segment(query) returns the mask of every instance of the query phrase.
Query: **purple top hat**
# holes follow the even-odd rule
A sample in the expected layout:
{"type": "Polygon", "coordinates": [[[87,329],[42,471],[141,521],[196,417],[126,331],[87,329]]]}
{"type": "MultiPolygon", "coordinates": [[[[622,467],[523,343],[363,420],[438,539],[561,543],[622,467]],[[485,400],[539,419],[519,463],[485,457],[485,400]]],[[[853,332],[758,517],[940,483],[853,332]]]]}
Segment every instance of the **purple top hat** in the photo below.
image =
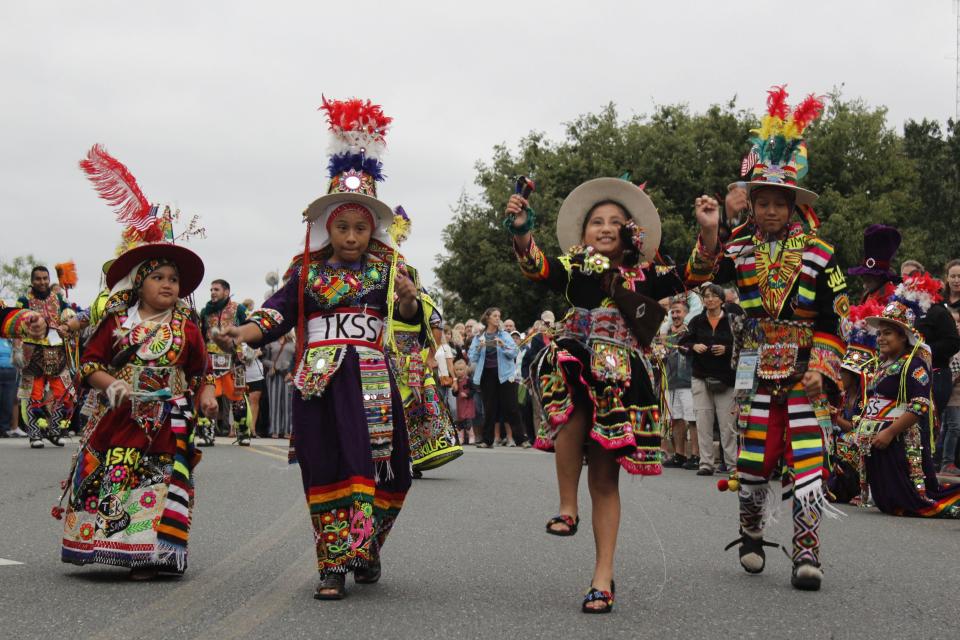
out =
{"type": "Polygon", "coordinates": [[[894,282],[899,282],[899,276],[890,268],[892,260],[901,242],[901,233],[895,228],[887,225],[875,224],[869,226],[864,233],[864,260],[860,265],[850,268],[847,273],[854,276],[862,276],[869,275],[879,277],[894,282]]]}

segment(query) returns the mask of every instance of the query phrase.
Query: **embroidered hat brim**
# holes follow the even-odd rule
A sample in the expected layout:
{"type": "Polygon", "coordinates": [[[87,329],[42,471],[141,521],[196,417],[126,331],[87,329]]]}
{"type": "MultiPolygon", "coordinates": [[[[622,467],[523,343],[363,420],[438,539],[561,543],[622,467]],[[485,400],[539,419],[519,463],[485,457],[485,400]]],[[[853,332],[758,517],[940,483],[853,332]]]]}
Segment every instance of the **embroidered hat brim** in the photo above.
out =
{"type": "Polygon", "coordinates": [[[174,262],[177,266],[180,283],[179,297],[184,298],[191,294],[201,283],[205,269],[202,259],[195,253],[186,247],[165,242],[142,244],[128,250],[115,259],[108,269],[106,275],[106,283],[108,288],[112,289],[120,280],[129,275],[130,271],[143,261],[158,258],[164,258],[174,262]]]}
{"type": "MultiPolygon", "coordinates": [[[[748,198],[754,190],[768,187],[784,189],[792,191],[795,195],[795,202],[797,206],[806,205],[812,205],[818,198],[818,194],[807,189],[793,185],[783,183],[759,181],[745,182],[748,198]]],[[[728,190],[745,185],[741,182],[735,182],[728,185],[728,190]]]]}
{"type": "Polygon", "coordinates": [[[378,199],[361,193],[338,192],[325,195],[312,202],[303,213],[304,221],[313,222],[319,218],[333,205],[348,203],[358,203],[368,208],[376,216],[378,229],[388,229],[392,223],[394,214],[390,206],[378,199]]]}
{"type": "Polygon", "coordinates": [[[662,233],[660,217],[650,197],[640,188],[628,181],[618,178],[604,177],[590,180],[576,187],[562,203],[557,220],[557,236],[560,248],[564,251],[581,243],[583,226],[587,214],[593,206],[606,200],[617,202],[624,208],[644,234],[641,256],[641,262],[649,262],[653,260],[659,247],[662,233]]]}

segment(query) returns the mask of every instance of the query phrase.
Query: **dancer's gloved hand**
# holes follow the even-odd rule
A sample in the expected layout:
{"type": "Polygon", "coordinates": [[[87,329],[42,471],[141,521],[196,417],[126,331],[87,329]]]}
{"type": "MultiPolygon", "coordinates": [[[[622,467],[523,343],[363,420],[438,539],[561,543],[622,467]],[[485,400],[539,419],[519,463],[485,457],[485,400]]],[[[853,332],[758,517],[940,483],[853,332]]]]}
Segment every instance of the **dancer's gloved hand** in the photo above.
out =
{"type": "Polygon", "coordinates": [[[215,395],[215,388],[209,384],[202,387],[199,398],[199,405],[201,413],[208,418],[212,419],[216,417],[218,412],[218,404],[215,395]]]}
{"type": "Polygon", "coordinates": [[[28,336],[34,339],[41,339],[47,335],[48,331],[48,326],[46,321],[42,315],[36,312],[28,311],[24,320],[26,329],[28,336]]]}
{"type": "Polygon", "coordinates": [[[112,382],[104,391],[111,408],[115,408],[129,399],[132,393],[132,388],[125,380],[117,379],[112,382]]]}

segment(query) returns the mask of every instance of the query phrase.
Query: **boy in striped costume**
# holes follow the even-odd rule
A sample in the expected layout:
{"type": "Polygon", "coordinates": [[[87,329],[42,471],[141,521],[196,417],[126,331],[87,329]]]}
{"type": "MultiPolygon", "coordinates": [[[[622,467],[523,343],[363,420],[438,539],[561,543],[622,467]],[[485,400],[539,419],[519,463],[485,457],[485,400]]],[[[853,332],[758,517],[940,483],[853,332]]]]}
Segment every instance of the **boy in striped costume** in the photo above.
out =
{"type": "Polygon", "coordinates": [[[696,214],[703,231],[686,268],[690,284],[735,282],[747,317],[741,338],[740,372],[753,372],[751,389],[741,391],[739,425],[741,433],[738,469],[741,537],[729,546],[739,544],[740,563],[748,573],[760,573],[764,567],[764,546],[777,546],[763,540],[763,530],[776,511],[778,492],[769,482],[782,469],[783,484],[793,494],[793,586],[800,589],[818,590],[822,577],[819,544],[819,524],[825,504],[824,479],[826,472],[825,432],[832,426],[825,395],[839,388],[839,367],[844,351],[839,325],[849,308],[843,272],[837,266],[832,247],[817,236],[818,221],[811,207],[817,195],[796,185],[806,171],[806,147],[801,136],[806,125],[818,115],[823,105],[812,95],[788,116],[785,89],[775,86],[768,100],[768,110],[742,168],[752,211],[744,224],[733,230],[725,246],[718,240],[719,206],[713,198],[697,198],[696,214]]]}

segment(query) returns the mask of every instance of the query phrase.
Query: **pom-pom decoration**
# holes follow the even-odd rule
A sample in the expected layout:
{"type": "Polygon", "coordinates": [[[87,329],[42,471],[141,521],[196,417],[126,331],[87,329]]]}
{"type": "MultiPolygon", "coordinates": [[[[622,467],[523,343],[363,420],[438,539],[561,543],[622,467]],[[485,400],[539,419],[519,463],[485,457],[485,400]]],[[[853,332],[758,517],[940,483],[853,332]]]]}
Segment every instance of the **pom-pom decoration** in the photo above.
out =
{"type": "Polygon", "coordinates": [[[407,240],[409,237],[412,226],[412,222],[402,206],[398,205],[394,210],[394,215],[393,220],[388,232],[396,245],[398,246],[407,240]]]}
{"type": "Polygon", "coordinates": [[[897,300],[909,307],[920,317],[926,313],[932,305],[942,300],[943,283],[926,273],[922,274],[906,278],[896,289],[892,300],[897,300]]]}
{"type": "Polygon", "coordinates": [[[149,216],[151,207],[149,202],[141,191],[134,177],[124,165],[106,151],[102,145],[96,144],[88,151],[86,159],[80,161],[79,165],[101,197],[114,207],[118,222],[134,224],[149,216]]]}
{"type": "Polygon", "coordinates": [[[62,507],[58,506],[54,506],[51,510],[51,516],[55,519],[62,520],[65,511],[62,507]]]}
{"type": "Polygon", "coordinates": [[[62,263],[55,264],[55,270],[57,274],[58,282],[63,289],[68,291],[76,286],[78,282],[78,278],[75,264],[72,260],[62,263]]]}
{"type": "Polygon", "coordinates": [[[729,490],[729,480],[725,478],[722,478],[717,481],[717,489],[722,492],[729,490]]]}
{"type": "Polygon", "coordinates": [[[373,104],[370,100],[364,100],[353,98],[346,100],[328,100],[323,96],[320,109],[326,112],[330,130],[333,134],[330,153],[333,156],[348,154],[358,154],[366,157],[379,158],[385,150],[386,143],[385,137],[392,119],[384,114],[380,105],[373,104]]]}

